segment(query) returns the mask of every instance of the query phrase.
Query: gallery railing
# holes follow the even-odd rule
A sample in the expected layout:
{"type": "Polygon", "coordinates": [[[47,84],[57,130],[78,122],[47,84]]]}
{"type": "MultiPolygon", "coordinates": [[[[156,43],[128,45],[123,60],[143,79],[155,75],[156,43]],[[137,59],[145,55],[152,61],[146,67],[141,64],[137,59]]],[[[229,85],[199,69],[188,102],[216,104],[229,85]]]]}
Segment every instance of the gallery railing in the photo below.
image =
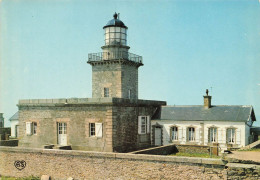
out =
{"type": "Polygon", "coordinates": [[[120,59],[132,61],[138,63],[143,63],[142,56],[137,55],[132,53],[121,51],[123,52],[105,52],[93,53],[89,53],[88,56],[88,62],[96,61],[113,60],[120,60],[120,59]]]}

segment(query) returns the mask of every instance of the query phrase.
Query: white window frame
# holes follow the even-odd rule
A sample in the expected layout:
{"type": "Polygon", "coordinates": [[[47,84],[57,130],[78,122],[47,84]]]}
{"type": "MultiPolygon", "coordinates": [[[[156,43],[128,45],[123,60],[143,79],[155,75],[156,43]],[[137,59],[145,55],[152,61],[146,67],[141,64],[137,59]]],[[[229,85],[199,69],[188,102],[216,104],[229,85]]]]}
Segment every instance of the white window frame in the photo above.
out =
{"type": "Polygon", "coordinates": [[[89,137],[97,137],[101,138],[103,134],[103,126],[102,128],[103,124],[101,123],[89,123],[89,137]]]}
{"type": "Polygon", "coordinates": [[[128,93],[128,98],[131,99],[131,90],[129,88],[128,93]]]}
{"type": "Polygon", "coordinates": [[[67,134],[67,123],[63,122],[58,122],[58,134],[67,134]]]}
{"type": "Polygon", "coordinates": [[[227,139],[226,138],[227,144],[235,144],[236,142],[236,129],[234,128],[227,128],[226,134],[227,133],[226,135],[227,139]]]}
{"type": "Polygon", "coordinates": [[[188,134],[187,140],[190,142],[195,142],[195,138],[196,136],[195,131],[195,127],[189,127],[187,128],[188,132],[187,134],[188,134]]]}
{"type": "Polygon", "coordinates": [[[173,126],[172,128],[171,126],[171,140],[174,141],[178,141],[178,127],[177,126],[173,126]]]}
{"type": "Polygon", "coordinates": [[[104,97],[109,97],[109,88],[105,87],[104,90],[104,97]]]}
{"type": "Polygon", "coordinates": [[[209,142],[212,143],[216,143],[217,141],[217,128],[215,127],[210,127],[209,130],[209,142]]]}
{"type": "Polygon", "coordinates": [[[26,122],[26,135],[32,135],[32,122],[26,122]]]}
{"type": "Polygon", "coordinates": [[[146,134],[150,133],[150,116],[139,116],[138,119],[138,134],[146,134]]]}

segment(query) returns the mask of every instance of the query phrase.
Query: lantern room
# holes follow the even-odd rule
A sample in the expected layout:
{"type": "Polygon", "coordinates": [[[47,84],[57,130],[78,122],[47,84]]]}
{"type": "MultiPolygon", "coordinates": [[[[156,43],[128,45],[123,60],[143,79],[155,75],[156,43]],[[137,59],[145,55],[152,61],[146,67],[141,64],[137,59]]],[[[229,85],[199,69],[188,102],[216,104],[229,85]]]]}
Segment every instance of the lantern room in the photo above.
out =
{"type": "Polygon", "coordinates": [[[110,20],[107,24],[107,25],[103,27],[105,35],[105,45],[119,45],[126,46],[127,44],[127,28],[122,21],[118,19],[118,14],[116,13],[113,15],[114,19],[110,20]]]}

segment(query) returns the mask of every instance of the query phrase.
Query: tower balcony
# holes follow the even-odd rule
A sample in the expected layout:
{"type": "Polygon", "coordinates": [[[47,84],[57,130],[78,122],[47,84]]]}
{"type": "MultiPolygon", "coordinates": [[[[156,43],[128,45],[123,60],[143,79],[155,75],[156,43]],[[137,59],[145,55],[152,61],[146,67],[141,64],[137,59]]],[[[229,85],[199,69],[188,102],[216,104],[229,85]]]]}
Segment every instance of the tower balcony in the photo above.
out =
{"type": "Polygon", "coordinates": [[[121,51],[123,52],[118,51],[120,52],[108,52],[90,53],[88,55],[88,63],[97,62],[102,62],[110,60],[125,60],[130,61],[136,63],[140,65],[144,65],[143,64],[142,56],[137,55],[132,53],[121,51]]]}

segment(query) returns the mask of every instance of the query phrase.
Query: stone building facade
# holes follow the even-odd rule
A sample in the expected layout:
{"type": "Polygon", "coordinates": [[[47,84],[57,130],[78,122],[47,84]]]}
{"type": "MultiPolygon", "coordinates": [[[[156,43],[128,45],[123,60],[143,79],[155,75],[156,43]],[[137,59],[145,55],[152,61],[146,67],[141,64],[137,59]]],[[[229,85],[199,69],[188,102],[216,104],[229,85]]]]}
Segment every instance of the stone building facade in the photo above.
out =
{"type": "Polygon", "coordinates": [[[222,105],[214,106],[211,105],[211,97],[207,94],[204,98],[204,105],[176,106],[162,106],[160,110],[156,114],[151,122],[152,126],[152,144],[158,146],[172,144],[178,144],[212,146],[219,146],[219,148],[222,152],[230,147],[235,148],[240,148],[245,146],[254,142],[254,133],[251,129],[253,124],[256,120],[253,107],[249,106],[222,105]]]}
{"type": "Polygon", "coordinates": [[[114,152],[126,152],[150,146],[150,130],[142,134],[138,133],[138,117],[143,116],[152,116],[155,111],[166,102],[157,101],[137,100],[133,100],[117,98],[101,98],[97,99],[93,98],[85,99],[75,99],[71,99],[25,100],[20,100],[19,105],[19,133],[20,137],[19,146],[41,148],[48,145],[69,146],[74,150],[88,150],[114,152]],[[26,132],[28,123],[37,128],[31,126],[32,132],[26,132]],[[94,124],[100,124],[101,129],[97,129],[97,127],[90,127],[94,124]],[[61,135],[66,137],[58,137],[61,135]],[[63,123],[66,127],[64,128],[63,123]],[[59,138],[64,138],[63,140],[59,138]]]}
{"type": "Polygon", "coordinates": [[[150,146],[150,122],[151,118],[160,106],[167,104],[163,101],[158,101],[142,100],[138,99],[138,68],[143,65],[142,57],[128,52],[130,47],[127,44],[127,28],[122,21],[117,18],[117,14],[115,14],[113,19],[108,22],[104,27],[105,37],[105,44],[102,48],[103,52],[99,53],[91,53],[88,57],[88,62],[92,67],[92,98],[51,99],[38,99],[20,100],[18,105],[19,111],[19,146],[26,147],[45,148],[52,148],[56,146],[60,148],[69,147],[75,150],[87,150],[113,152],[127,152],[143,148],[150,146]]]}

